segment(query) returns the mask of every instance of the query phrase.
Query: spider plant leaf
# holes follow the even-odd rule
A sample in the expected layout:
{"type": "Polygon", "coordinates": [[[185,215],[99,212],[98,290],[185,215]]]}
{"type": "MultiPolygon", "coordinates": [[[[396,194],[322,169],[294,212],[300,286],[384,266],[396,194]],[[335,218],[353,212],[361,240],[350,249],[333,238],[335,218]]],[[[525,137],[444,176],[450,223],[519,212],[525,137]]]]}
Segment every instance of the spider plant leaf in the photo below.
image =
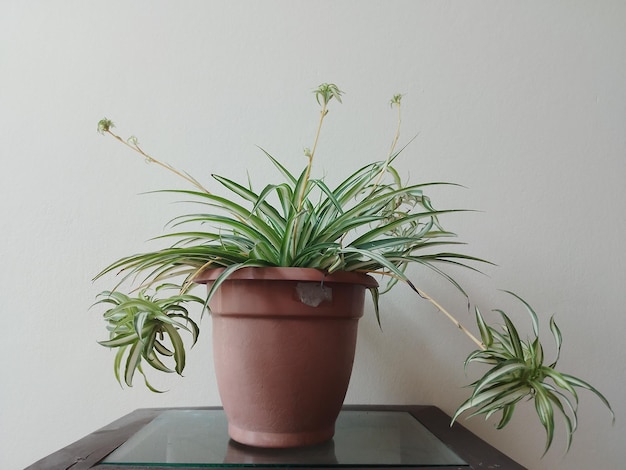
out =
{"type": "Polygon", "coordinates": [[[533,331],[536,338],[539,334],[539,328],[538,317],[536,313],[529,303],[525,301],[525,300],[515,293],[511,291],[505,290],[505,292],[511,295],[519,300],[523,304],[531,319],[533,331]]]}
{"type": "Polygon", "coordinates": [[[149,365],[155,369],[162,372],[169,373],[173,373],[174,371],[163,363],[156,355],[148,356],[144,355],[144,358],[149,365]]]}
{"type": "Polygon", "coordinates": [[[526,361],[532,369],[538,369],[542,366],[544,357],[543,356],[543,347],[539,340],[539,338],[535,338],[531,344],[530,340],[522,342],[522,346],[524,351],[524,356],[526,359],[526,361]]]}
{"type": "Polygon", "coordinates": [[[512,377],[517,378],[526,369],[526,365],[522,360],[515,358],[500,363],[487,372],[476,384],[473,395],[475,396],[485,388],[492,385],[500,380],[508,380],[503,377],[512,377]]]}
{"type": "Polygon", "coordinates": [[[501,310],[496,309],[495,311],[499,313],[502,317],[505,323],[505,326],[508,338],[508,342],[514,352],[515,357],[522,359],[524,358],[523,350],[519,335],[513,323],[507,315],[501,310]]]}
{"type": "Polygon", "coordinates": [[[192,346],[196,344],[200,331],[198,324],[187,315],[181,314],[170,314],[169,317],[176,317],[184,319],[188,327],[184,328],[192,333],[192,346]]]}
{"type": "Polygon", "coordinates": [[[160,341],[156,340],[154,344],[155,349],[160,355],[171,357],[174,353],[160,342],[160,341]]]}
{"type": "Polygon", "coordinates": [[[488,412],[491,409],[497,409],[508,403],[515,403],[521,399],[529,393],[530,389],[517,381],[512,382],[496,383],[479,393],[474,393],[459,406],[452,418],[451,423],[455,422],[461,414],[473,408],[478,408],[467,418],[488,412]]]}
{"type": "Polygon", "coordinates": [[[192,332],[190,328],[185,324],[175,319],[175,317],[182,317],[188,320],[184,315],[180,315],[168,314],[159,312],[159,313],[154,314],[154,320],[160,322],[161,326],[170,325],[176,328],[191,332],[192,332]]]}
{"type": "MultiPolygon", "coordinates": [[[[219,207],[231,214],[230,217],[217,214],[194,214],[177,217],[171,220],[174,227],[181,223],[198,222],[216,222],[224,226],[235,228],[239,230],[243,227],[247,227],[243,232],[247,234],[257,234],[270,241],[275,245],[280,244],[280,237],[271,226],[266,223],[263,219],[240,206],[226,199],[215,196],[211,196],[212,199],[220,202],[219,207]]],[[[255,240],[255,237],[250,238],[255,240]]]]}
{"type": "Polygon", "coordinates": [[[141,361],[141,353],[142,351],[140,342],[136,342],[130,346],[130,347],[125,366],[124,380],[127,386],[132,387],[132,382],[134,374],[141,361]]]}
{"type": "Polygon", "coordinates": [[[299,211],[303,209],[304,203],[307,198],[307,195],[310,190],[310,181],[307,179],[308,175],[307,167],[301,173],[298,179],[295,184],[293,191],[293,195],[294,199],[292,200],[293,206],[299,211]]]}
{"type": "Polygon", "coordinates": [[[556,352],[556,356],[554,362],[550,365],[551,369],[555,367],[560,357],[560,353],[562,344],[562,336],[561,332],[556,323],[553,316],[550,319],[550,329],[553,335],[555,342],[556,352]]]}
{"type": "Polygon", "coordinates": [[[146,328],[146,333],[140,340],[142,344],[142,356],[146,359],[151,357],[155,357],[154,344],[156,340],[157,335],[159,331],[159,326],[158,322],[152,321],[149,323],[152,325],[146,328]]]}
{"type": "Polygon", "coordinates": [[[493,348],[484,350],[480,349],[472,352],[466,360],[467,363],[474,362],[478,362],[490,364],[496,364],[511,359],[511,356],[505,352],[498,350],[493,349],[493,348]]]}
{"type": "MultiPolygon", "coordinates": [[[[293,203],[293,192],[292,188],[285,184],[275,186],[275,191],[280,203],[283,213],[283,217],[286,222],[295,210],[293,203]]],[[[284,229],[282,233],[285,233],[284,229]]]]}
{"type": "MultiPolygon", "coordinates": [[[[411,233],[411,237],[415,239],[430,238],[430,236],[433,231],[433,227],[435,226],[435,222],[436,218],[432,217],[426,220],[426,221],[417,232],[411,233]]],[[[454,237],[455,235],[449,232],[445,236],[454,237]]]]}
{"type": "Polygon", "coordinates": [[[293,261],[293,266],[319,266],[322,258],[335,256],[341,247],[341,245],[335,242],[331,242],[327,243],[311,244],[299,252],[297,256],[293,261]],[[315,259],[319,261],[311,261],[315,259]]]}
{"type": "Polygon", "coordinates": [[[98,303],[102,303],[106,301],[108,303],[113,303],[117,305],[124,302],[130,298],[129,296],[118,291],[104,291],[97,295],[102,298],[98,303]]]}
{"type": "Polygon", "coordinates": [[[475,390],[472,394],[458,410],[456,416],[457,416],[471,408],[479,408],[476,414],[481,414],[480,408],[491,403],[492,403],[510,392],[519,388],[518,381],[514,382],[496,382],[483,390],[478,392],[475,390]]]}
{"type": "Polygon", "coordinates": [[[552,443],[554,435],[554,413],[550,399],[546,390],[540,383],[535,382],[531,382],[534,392],[534,398],[535,408],[540,421],[544,428],[546,433],[546,444],[544,454],[548,451],[552,443]]]}
{"type": "Polygon", "coordinates": [[[121,373],[122,368],[122,361],[125,355],[128,345],[120,346],[116,353],[113,366],[114,370],[114,374],[117,381],[121,387],[122,383],[121,373]]]}
{"type": "Polygon", "coordinates": [[[479,310],[478,306],[475,307],[476,320],[479,330],[481,337],[482,342],[485,347],[488,348],[493,344],[493,336],[490,329],[485,322],[479,310]]]}
{"type": "Polygon", "coordinates": [[[501,429],[505,427],[510,421],[514,414],[516,403],[505,405],[502,409],[502,413],[501,418],[499,422],[496,426],[497,429],[501,429]]]}
{"type": "MultiPolygon", "coordinates": [[[[389,165],[387,165],[387,172],[391,175],[394,182],[395,186],[400,187],[402,186],[402,183],[401,178],[398,172],[393,166],[389,165]]],[[[398,154],[396,156],[400,154],[398,152],[398,154]]],[[[411,139],[412,140],[415,138],[411,139]]]]}
{"type": "Polygon", "coordinates": [[[150,317],[151,312],[147,311],[139,311],[134,317],[133,321],[135,330],[139,336],[139,340],[143,340],[143,331],[146,320],[150,317]]]}
{"type": "MultiPolygon", "coordinates": [[[[549,396],[552,401],[563,417],[563,421],[565,424],[565,428],[567,432],[566,437],[566,443],[565,452],[568,452],[572,446],[572,438],[574,434],[574,428],[572,424],[572,421],[565,411],[561,402],[554,395],[550,394],[549,396]]],[[[546,447],[546,453],[548,450],[546,447]]]]}
{"type": "Polygon", "coordinates": [[[520,383],[501,393],[486,403],[482,404],[481,407],[466,417],[469,419],[479,415],[485,415],[485,419],[489,419],[493,414],[502,411],[505,407],[516,404],[531,393],[530,387],[520,383]]]}
{"type": "MultiPolygon", "coordinates": [[[[446,280],[458,290],[468,301],[468,309],[469,307],[469,297],[465,291],[459,283],[451,276],[444,271],[433,264],[432,262],[428,261],[428,257],[412,256],[405,256],[401,258],[404,262],[413,262],[425,267],[433,271],[446,280]]],[[[434,256],[433,259],[439,262],[446,262],[446,258],[441,258],[438,256],[434,256]]],[[[398,262],[398,260],[390,256],[390,260],[398,262]]]]}
{"type": "Polygon", "coordinates": [[[302,212],[296,214],[292,214],[288,220],[283,239],[280,245],[279,258],[279,266],[288,266],[292,265],[295,258],[295,254],[296,236],[298,220],[302,212]]]}
{"type": "Polygon", "coordinates": [[[107,295],[107,298],[103,298],[95,302],[91,305],[91,307],[102,304],[108,304],[117,305],[118,303],[113,299],[108,296],[109,292],[108,291],[104,291],[97,295],[100,296],[107,295]]]}
{"type": "MultiPolygon", "coordinates": [[[[345,234],[358,229],[362,227],[366,227],[370,224],[380,221],[380,216],[376,215],[366,215],[350,217],[339,217],[322,231],[318,231],[314,239],[314,243],[318,243],[333,242],[342,238],[345,234]]],[[[359,244],[354,242],[349,245],[355,246],[359,244]]]]}
{"type": "Polygon", "coordinates": [[[396,248],[402,252],[409,246],[415,245],[416,240],[412,237],[389,237],[387,238],[383,238],[358,244],[353,242],[349,245],[362,250],[388,250],[396,248]]]}
{"type": "Polygon", "coordinates": [[[555,370],[550,367],[541,367],[540,370],[546,377],[548,377],[554,381],[555,385],[567,391],[574,397],[576,404],[578,403],[578,396],[576,391],[574,387],[570,383],[562,374],[555,370]]]}
{"type": "Polygon", "coordinates": [[[503,334],[491,327],[491,332],[494,338],[494,343],[496,343],[501,354],[509,359],[517,358],[515,351],[508,337],[508,334],[503,334]]]}
{"type": "Polygon", "coordinates": [[[498,359],[493,358],[491,354],[481,349],[471,352],[467,357],[464,362],[464,370],[467,374],[467,369],[470,363],[477,362],[487,364],[494,365],[498,363],[498,359]]]}
{"type": "Polygon", "coordinates": [[[160,240],[172,238],[176,238],[171,248],[187,246],[197,242],[200,243],[218,241],[222,239],[222,234],[204,231],[181,231],[174,233],[167,233],[153,238],[152,240],[160,240]]]}
{"type": "Polygon", "coordinates": [[[276,265],[280,264],[279,256],[275,249],[270,245],[267,242],[261,241],[254,245],[250,253],[250,258],[255,259],[261,259],[276,265]]]}
{"type": "MultiPolygon", "coordinates": [[[[360,168],[343,180],[336,188],[333,193],[337,199],[343,204],[360,193],[378,177],[382,169],[386,167],[386,171],[393,175],[397,173],[390,164],[401,152],[408,144],[393,155],[388,161],[379,161],[368,164],[360,168]]],[[[412,185],[412,188],[423,187],[434,185],[439,183],[426,183],[418,185],[412,185]]],[[[395,181],[395,185],[399,188],[401,188],[399,176],[395,181]]]]}
{"type": "MultiPolygon", "coordinates": [[[[375,177],[375,172],[384,162],[375,162],[362,167],[347,177],[332,191],[335,199],[339,202],[342,207],[349,201],[354,198],[366,188],[375,177]]],[[[320,209],[320,213],[325,213],[330,207],[332,201],[328,200],[324,204],[320,209]]]]}
{"type": "MultiPolygon", "coordinates": [[[[386,234],[391,233],[397,228],[413,222],[421,221],[423,218],[432,221],[432,216],[445,212],[445,211],[433,212],[429,211],[427,212],[422,212],[413,214],[385,223],[366,232],[352,242],[355,246],[375,239],[386,234]]],[[[376,219],[380,220],[382,218],[377,215],[376,219]]],[[[450,212],[454,211],[446,211],[450,212]]]]}
{"type": "Polygon", "coordinates": [[[338,214],[342,214],[344,212],[341,204],[337,198],[336,198],[334,193],[322,180],[318,179],[311,179],[310,182],[312,186],[316,186],[320,189],[322,193],[326,195],[328,201],[330,201],[336,210],[338,214]]]}
{"type": "Polygon", "coordinates": [[[214,214],[198,214],[193,218],[186,219],[185,222],[192,222],[215,223],[231,230],[235,233],[239,233],[243,234],[251,240],[263,240],[276,246],[280,246],[280,240],[276,233],[266,224],[257,217],[248,219],[244,222],[225,216],[214,214]]]}
{"type": "Polygon", "coordinates": [[[139,336],[137,332],[133,332],[131,333],[117,336],[108,340],[102,341],[98,341],[98,344],[109,348],[113,348],[127,346],[136,343],[138,340],[139,336]]]}
{"type": "Polygon", "coordinates": [[[292,260],[296,258],[300,253],[313,243],[311,240],[317,223],[314,212],[307,210],[303,210],[297,218],[295,232],[296,237],[293,252],[293,256],[292,260]]]}
{"type": "Polygon", "coordinates": [[[603,394],[601,393],[594,387],[585,381],[569,374],[564,373],[560,373],[561,377],[567,381],[571,386],[582,388],[587,390],[595,394],[608,409],[612,416],[613,424],[615,421],[615,415],[613,410],[610,404],[603,394]]]}
{"type": "Polygon", "coordinates": [[[236,271],[243,268],[248,267],[267,267],[268,264],[258,260],[248,260],[248,261],[241,263],[231,265],[225,268],[223,272],[213,281],[208,291],[207,297],[204,303],[204,307],[206,308],[211,299],[217,290],[221,285],[225,281],[236,271]]]}
{"type": "Polygon", "coordinates": [[[368,290],[370,293],[372,300],[373,303],[375,316],[379,327],[380,328],[382,329],[381,319],[380,318],[379,301],[379,297],[380,295],[378,287],[369,287],[368,290]]]}
{"type": "Polygon", "coordinates": [[[148,380],[146,375],[143,370],[140,363],[137,369],[141,374],[144,380],[145,386],[151,391],[155,393],[163,393],[166,391],[159,390],[152,386],[150,382],[148,380]]]}
{"type": "MultiPolygon", "coordinates": [[[[323,223],[321,223],[316,232],[318,236],[323,238],[323,241],[331,241],[348,232],[349,230],[334,236],[328,235],[340,232],[339,227],[344,226],[353,219],[363,216],[374,216],[374,220],[382,220],[386,215],[382,213],[382,209],[388,204],[392,197],[388,195],[385,195],[374,198],[370,198],[363,200],[357,201],[352,208],[339,214],[332,212],[332,221],[327,217],[322,218],[323,223]]],[[[341,201],[337,196],[336,201],[341,201]]],[[[323,215],[325,211],[320,211],[323,215]]]]}
{"type": "MultiPolygon", "coordinates": [[[[546,394],[551,402],[552,402],[554,407],[561,412],[566,428],[567,433],[566,452],[570,450],[574,430],[574,426],[570,417],[566,412],[561,401],[559,399],[548,387],[545,387],[546,391],[546,394]]],[[[576,413],[574,411],[574,418],[576,413]]],[[[546,452],[548,450],[546,447],[546,452]]]]}
{"type": "Polygon", "coordinates": [[[259,199],[252,209],[253,214],[258,212],[263,214],[267,222],[281,239],[286,227],[286,222],[293,208],[291,206],[291,199],[292,195],[290,189],[284,184],[280,185],[268,185],[259,196],[259,199]],[[278,208],[264,200],[273,194],[276,195],[280,204],[278,208]],[[278,211],[282,209],[282,214],[278,211]]]}
{"type": "Polygon", "coordinates": [[[176,328],[170,324],[164,323],[163,328],[165,332],[169,337],[170,341],[171,341],[174,353],[175,369],[176,373],[180,374],[181,376],[185,366],[186,356],[185,350],[185,346],[181,337],[176,328]]]}
{"type": "MultiPolygon", "coordinates": [[[[350,246],[340,249],[340,253],[355,253],[363,256],[377,262],[382,268],[387,269],[391,273],[395,275],[400,279],[406,282],[411,286],[412,285],[404,273],[395,265],[383,256],[377,253],[370,251],[362,250],[350,246]]],[[[414,285],[412,288],[414,289],[414,285]]]]}
{"type": "Polygon", "coordinates": [[[259,148],[267,157],[274,165],[285,178],[291,184],[295,185],[296,181],[295,176],[290,173],[280,162],[273,157],[266,151],[260,147],[259,148]]]}
{"type": "Polygon", "coordinates": [[[572,418],[571,419],[570,423],[572,427],[572,434],[577,428],[577,403],[573,404],[569,396],[564,393],[560,390],[545,382],[542,382],[545,388],[553,394],[561,397],[561,403],[565,403],[567,405],[569,412],[568,417],[572,418]]]}
{"type": "Polygon", "coordinates": [[[259,211],[280,228],[284,230],[285,224],[285,220],[274,207],[266,202],[267,197],[276,189],[275,185],[267,185],[259,195],[231,180],[218,175],[213,174],[212,177],[230,190],[244,199],[254,204],[251,213],[254,214],[259,211]]]}
{"type": "MultiPolygon", "coordinates": [[[[387,282],[383,288],[378,290],[380,290],[380,295],[382,295],[390,291],[399,281],[399,279],[395,277],[391,276],[389,276],[389,278],[387,282]]],[[[404,272],[406,271],[406,264],[404,264],[404,265],[397,266],[404,272]]]]}

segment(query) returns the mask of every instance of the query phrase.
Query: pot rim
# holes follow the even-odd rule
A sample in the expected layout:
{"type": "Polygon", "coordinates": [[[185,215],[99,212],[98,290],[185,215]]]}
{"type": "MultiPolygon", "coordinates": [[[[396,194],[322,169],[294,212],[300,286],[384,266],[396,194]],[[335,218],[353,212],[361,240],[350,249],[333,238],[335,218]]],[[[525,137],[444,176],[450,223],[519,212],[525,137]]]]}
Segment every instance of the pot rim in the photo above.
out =
{"type": "MultiPolygon", "coordinates": [[[[314,268],[288,267],[244,267],[232,273],[225,282],[229,280],[264,280],[305,281],[331,283],[358,284],[362,285],[368,288],[374,288],[379,286],[378,282],[371,276],[365,273],[348,271],[337,271],[330,274],[314,268]]],[[[211,282],[218,278],[225,268],[206,269],[194,279],[195,283],[206,284],[211,282]]]]}

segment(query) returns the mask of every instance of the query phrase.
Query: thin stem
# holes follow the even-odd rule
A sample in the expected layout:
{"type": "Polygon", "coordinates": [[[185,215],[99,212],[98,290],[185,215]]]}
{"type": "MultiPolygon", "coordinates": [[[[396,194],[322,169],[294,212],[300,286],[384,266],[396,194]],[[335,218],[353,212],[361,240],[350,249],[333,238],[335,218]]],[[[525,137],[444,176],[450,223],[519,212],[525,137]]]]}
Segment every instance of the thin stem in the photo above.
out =
{"type": "Polygon", "coordinates": [[[396,132],[393,140],[387,157],[384,164],[379,173],[375,182],[374,183],[370,195],[374,192],[380,183],[382,178],[386,172],[398,142],[400,134],[401,124],[401,99],[402,95],[397,94],[391,101],[391,106],[396,106],[398,113],[396,132]]]}
{"type": "Polygon", "coordinates": [[[341,96],[343,93],[335,84],[323,83],[314,92],[317,102],[321,105],[320,118],[312,150],[307,149],[305,153],[308,158],[308,164],[306,170],[302,187],[298,196],[296,208],[298,213],[302,209],[309,180],[314,157],[324,119],[328,111],[327,107],[329,102],[333,99],[335,99],[341,103],[341,96]]]}
{"type": "Polygon", "coordinates": [[[418,294],[423,298],[428,301],[433,305],[451,321],[472,341],[482,350],[486,349],[485,345],[479,340],[468,330],[451,314],[445,309],[435,300],[427,294],[421,290],[417,290],[418,294]]]}
{"type": "Polygon", "coordinates": [[[420,289],[414,286],[411,282],[401,278],[387,271],[359,271],[368,274],[378,274],[392,277],[407,283],[411,289],[417,293],[421,297],[429,302],[434,306],[442,313],[459,329],[482,350],[486,349],[485,345],[468,330],[451,314],[440,304],[430,296],[420,289]]]}
{"type": "MultiPolygon", "coordinates": [[[[327,105],[329,98],[322,100],[322,108],[320,112],[320,117],[312,149],[305,152],[308,159],[307,167],[304,178],[304,182],[301,187],[298,197],[296,216],[296,218],[302,209],[312,168],[313,160],[320,135],[323,122],[326,115],[328,114],[327,105]]],[[[294,224],[293,231],[293,240],[292,247],[294,254],[296,250],[298,224],[294,224]]]]}
{"type": "Polygon", "coordinates": [[[202,191],[208,194],[212,193],[202,186],[199,182],[190,176],[177,170],[173,167],[154,158],[142,150],[136,142],[132,144],[123,139],[119,136],[108,129],[102,131],[107,133],[120,142],[141,155],[150,163],[154,163],[168,170],[187,181],[202,191]]]}
{"type": "Polygon", "coordinates": [[[305,182],[298,197],[298,204],[297,206],[298,212],[301,210],[304,200],[306,189],[312,168],[313,160],[319,139],[324,118],[328,113],[327,106],[327,102],[322,102],[322,108],[320,112],[320,118],[317,129],[313,146],[311,150],[307,152],[308,162],[306,171],[305,176],[305,182]]]}
{"type": "Polygon", "coordinates": [[[398,97],[394,100],[392,100],[392,106],[396,105],[398,113],[397,122],[397,126],[395,135],[390,149],[389,154],[387,161],[389,161],[395,150],[397,143],[399,139],[402,120],[401,117],[401,103],[400,99],[401,95],[395,95],[398,97]]]}

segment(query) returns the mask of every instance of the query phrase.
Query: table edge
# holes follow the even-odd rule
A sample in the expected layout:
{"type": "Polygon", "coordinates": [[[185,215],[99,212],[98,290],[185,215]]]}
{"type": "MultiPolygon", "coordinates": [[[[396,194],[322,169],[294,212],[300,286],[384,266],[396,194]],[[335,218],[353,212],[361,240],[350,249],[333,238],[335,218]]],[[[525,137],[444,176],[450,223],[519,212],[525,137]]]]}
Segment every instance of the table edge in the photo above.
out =
{"type": "MultiPolygon", "coordinates": [[[[140,408],[122,417],[26,467],[25,470],[45,470],[54,469],[79,470],[171,470],[171,467],[154,466],[146,467],[139,466],[127,467],[112,465],[98,465],[104,458],[127,440],[134,434],[164,411],[180,409],[191,410],[220,410],[221,406],[198,406],[196,407],[176,407],[140,408]]],[[[501,470],[525,470],[525,468],[474,434],[458,423],[450,426],[451,418],[435,405],[357,405],[352,404],[341,407],[346,411],[404,411],[410,414],[455,453],[470,465],[470,469],[489,468],[497,468],[501,470]]],[[[422,470],[434,469],[441,470],[446,468],[451,469],[455,466],[447,467],[418,467],[422,470]]],[[[355,470],[362,467],[349,467],[341,466],[341,470],[355,470]]],[[[210,467],[215,470],[225,469],[232,470],[234,467],[210,467]]],[[[187,470],[207,468],[191,466],[187,470]]],[[[384,470],[386,467],[376,467],[377,470],[384,470]]],[[[455,468],[468,470],[466,466],[455,468]]],[[[325,467],[305,467],[316,469],[325,467]]],[[[290,467],[280,467],[285,470],[290,467]]],[[[397,469],[400,467],[388,467],[397,469]]]]}

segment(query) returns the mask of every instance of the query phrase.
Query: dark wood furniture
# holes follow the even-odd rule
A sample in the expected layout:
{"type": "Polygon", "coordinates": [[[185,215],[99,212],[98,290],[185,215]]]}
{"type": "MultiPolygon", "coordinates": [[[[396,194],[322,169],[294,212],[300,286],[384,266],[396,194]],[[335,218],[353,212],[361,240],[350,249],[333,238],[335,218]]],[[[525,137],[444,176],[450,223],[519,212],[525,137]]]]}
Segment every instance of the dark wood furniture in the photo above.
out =
{"type": "MultiPolygon", "coordinates": [[[[272,464],[273,463],[251,463],[245,464],[209,462],[205,464],[184,464],[183,468],[195,470],[205,468],[223,469],[244,466],[260,468],[326,468],[331,467],[355,470],[359,468],[388,468],[453,469],[462,470],[496,468],[500,470],[523,470],[524,468],[479,438],[457,423],[450,427],[450,418],[436,407],[419,405],[409,406],[348,405],[343,407],[343,411],[393,411],[408,413],[447,447],[466,463],[449,465],[393,464],[367,465],[357,464],[353,465],[334,462],[305,464],[301,462],[272,464]]],[[[102,464],[103,459],[167,410],[181,410],[183,409],[149,408],[135,411],[90,434],[70,445],[32,464],[26,470],[84,470],[88,469],[109,470],[170,470],[176,467],[156,464],[145,465],[132,465],[102,464]]],[[[220,410],[216,407],[187,408],[184,410],[220,410]]]]}

